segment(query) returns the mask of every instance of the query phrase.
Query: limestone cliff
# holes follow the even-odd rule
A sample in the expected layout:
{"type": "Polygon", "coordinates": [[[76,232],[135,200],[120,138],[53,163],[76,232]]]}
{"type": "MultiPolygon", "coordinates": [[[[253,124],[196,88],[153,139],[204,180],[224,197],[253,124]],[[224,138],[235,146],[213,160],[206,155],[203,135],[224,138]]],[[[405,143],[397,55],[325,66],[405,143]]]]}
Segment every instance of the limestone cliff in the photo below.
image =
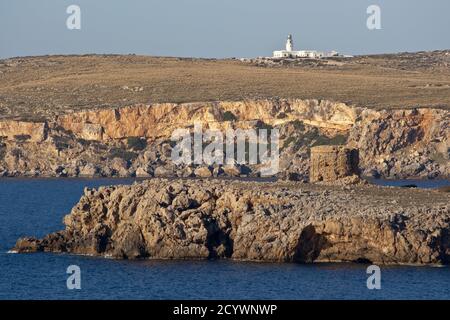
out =
{"type": "Polygon", "coordinates": [[[406,175],[417,175],[428,166],[442,166],[442,176],[450,176],[449,158],[450,150],[450,114],[447,110],[431,109],[421,109],[386,111],[364,110],[360,115],[360,119],[355,124],[350,131],[348,142],[350,146],[357,147],[360,151],[362,164],[366,171],[372,170],[383,176],[402,177],[406,175]]]}
{"type": "Polygon", "coordinates": [[[48,235],[42,239],[26,238],[18,240],[14,250],[21,252],[49,251],[96,255],[130,259],[141,258],[186,259],[229,258],[239,260],[266,261],[323,262],[353,261],[392,264],[448,264],[450,260],[450,194],[433,191],[367,186],[353,187],[331,187],[294,183],[266,183],[208,180],[168,180],[153,179],[130,186],[116,186],[86,189],[79,202],[64,219],[65,230],[48,235]]]}
{"type": "Polygon", "coordinates": [[[203,172],[202,176],[226,174],[231,171],[235,175],[257,175],[257,170],[251,166],[228,169],[220,167],[211,168],[177,167],[171,162],[170,155],[171,148],[170,137],[176,128],[192,128],[194,122],[201,122],[204,129],[251,128],[277,128],[280,132],[280,170],[279,177],[297,180],[307,180],[309,172],[310,147],[324,144],[333,145],[347,144],[360,150],[360,164],[363,175],[403,178],[414,177],[450,177],[449,147],[450,143],[449,111],[436,109],[381,110],[358,108],[344,104],[321,100],[273,99],[269,100],[258,100],[210,102],[201,103],[137,105],[115,109],[101,109],[63,114],[39,123],[6,120],[0,122],[0,176],[194,176],[196,172],[203,172]]]}
{"type": "Polygon", "coordinates": [[[296,120],[315,126],[338,130],[347,131],[354,125],[357,115],[357,110],[341,103],[332,103],[327,101],[307,100],[288,100],[279,102],[270,100],[204,103],[139,105],[117,109],[107,109],[73,113],[58,117],[55,123],[81,137],[90,140],[123,139],[129,137],[141,137],[151,139],[162,137],[169,138],[175,129],[192,126],[196,122],[200,122],[207,128],[214,128],[223,129],[232,125],[243,128],[248,127],[253,127],[257,120],[271,126],[275,126],[296,120]],[[92,128],[96,128],[95,134],[91,134],[92,128]],[[226,113],[232,118],[226,118],[226,113]]]}
{"type": "Polygon", "coordinates": [[[47,122],[32,122],[9,120],[5,120],[0,122],[0,137],[3,137],[9,140],[23,139],[28,140],[31,142],[41,142],[45,140],[47,135],[47,122]]]}

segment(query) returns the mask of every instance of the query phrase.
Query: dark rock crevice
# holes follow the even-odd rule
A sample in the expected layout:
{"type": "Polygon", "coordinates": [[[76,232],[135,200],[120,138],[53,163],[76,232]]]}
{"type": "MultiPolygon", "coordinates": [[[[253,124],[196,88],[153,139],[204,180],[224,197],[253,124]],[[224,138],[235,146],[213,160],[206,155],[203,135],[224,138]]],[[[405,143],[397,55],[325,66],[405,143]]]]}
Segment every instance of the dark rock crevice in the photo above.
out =
{"type": "Polygon", "coordinates": [[[330,246],[325,236],[317,233],[315,227],[311,225],[307,225],[302,231],[300,235],[293,260],[296,262],[305,263],[310,263],[315,261],[319,257],[322,250],[330,246]]]}

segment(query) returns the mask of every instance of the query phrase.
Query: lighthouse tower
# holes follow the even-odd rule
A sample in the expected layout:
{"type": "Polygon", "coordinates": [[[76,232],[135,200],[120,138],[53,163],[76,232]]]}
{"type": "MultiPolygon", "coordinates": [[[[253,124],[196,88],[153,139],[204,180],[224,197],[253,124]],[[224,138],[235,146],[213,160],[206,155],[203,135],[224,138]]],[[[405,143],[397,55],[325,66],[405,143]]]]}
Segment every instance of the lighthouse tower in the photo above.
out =
{"type": "Polygon", "coordinates": [[[290,51],[289,52],[293,51],[293,41],[292,36],[293,35],[289,34],[287,39],[286,46],[286,51],[290,51]]]}

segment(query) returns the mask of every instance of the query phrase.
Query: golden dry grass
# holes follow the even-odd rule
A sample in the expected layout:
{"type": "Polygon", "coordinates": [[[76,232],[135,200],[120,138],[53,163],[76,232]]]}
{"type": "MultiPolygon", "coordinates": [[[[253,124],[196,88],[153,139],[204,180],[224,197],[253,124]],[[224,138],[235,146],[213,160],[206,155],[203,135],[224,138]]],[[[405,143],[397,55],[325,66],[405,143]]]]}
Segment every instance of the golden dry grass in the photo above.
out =
{"type": "Polygon", "coordinates": [[[205,101],[279,97],[283,98],[326,99],[375,108],[413,107],[417,106],[449,108],[450,104],[450,54],[445,52],[408,55],[392,55],[357,57],[338,65],[321,67],[308,65],[268,67],[257,66],[237,60],[215,60],[166,58],[125,55],[49,56],[0,60],[0,118],[21,118],[34,119],[43,118],[69,110],[77,110],[96,107],[116,107],[137,103],[205,101]]]}

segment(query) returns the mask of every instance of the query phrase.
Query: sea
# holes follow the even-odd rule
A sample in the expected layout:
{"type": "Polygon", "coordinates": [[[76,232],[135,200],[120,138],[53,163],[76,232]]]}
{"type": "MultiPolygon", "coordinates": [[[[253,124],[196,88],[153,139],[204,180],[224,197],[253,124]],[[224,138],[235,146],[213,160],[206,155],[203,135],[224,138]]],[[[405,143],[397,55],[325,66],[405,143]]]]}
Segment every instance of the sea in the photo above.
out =
{"type": "MultiPolygon", "coordinates": [[[[2,178],[0,182],[0,299],[66,300],[79,299],[257,299],[317,300],[322,299],[450,299],[450,268],[431,266],[380,266],[379,289],[367,285],[372,273],[367,272],[368,265],[340,263],[308,264],[282,263],[257,263],[222,260],[181,261],[141,260],[137,261],[117,260],[98,257],[45,253],[18,254],[10,252],[17,239],[24,236],[34,236],[41,237],[48,233],[63,229],[62,219],[78,201],[85,187],[96,187],[115,184],[132,184],[136,179],[71,179],[40,179],[2,178]],[[79,270],[76,288],[71,284],[73,265],[79,270]]],[[[414,184],[421,188],[434,188],[450,184],[450,180],[374,180],[377,184],[398,186],[414,184]]]]}

